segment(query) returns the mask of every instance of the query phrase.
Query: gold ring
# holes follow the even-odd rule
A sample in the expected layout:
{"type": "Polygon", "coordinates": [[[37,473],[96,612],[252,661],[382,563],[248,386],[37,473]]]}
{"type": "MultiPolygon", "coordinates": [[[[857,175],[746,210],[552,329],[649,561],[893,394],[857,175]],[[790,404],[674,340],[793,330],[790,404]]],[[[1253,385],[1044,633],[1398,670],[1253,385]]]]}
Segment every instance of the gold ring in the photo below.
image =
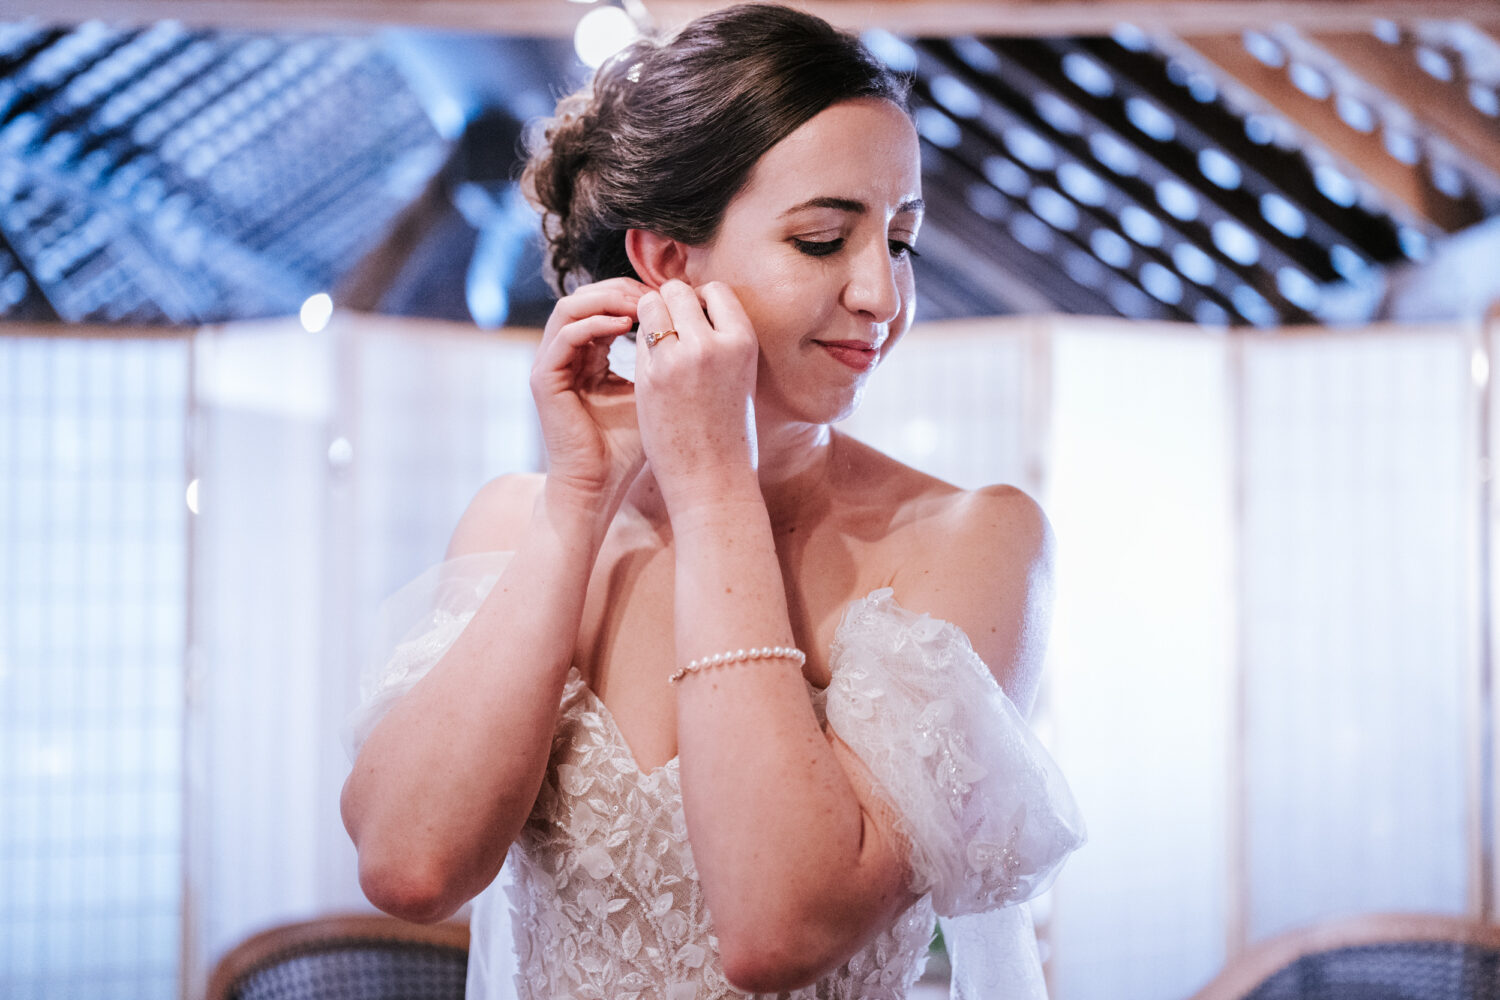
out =
{"type": "Polygon", "coordinates": [[[662,340],[669,336],[678,336],[676,329],[667,329],[669,330],[648,333],[646,339],[646,344],[648,348],[653,347],[662,340]]]}

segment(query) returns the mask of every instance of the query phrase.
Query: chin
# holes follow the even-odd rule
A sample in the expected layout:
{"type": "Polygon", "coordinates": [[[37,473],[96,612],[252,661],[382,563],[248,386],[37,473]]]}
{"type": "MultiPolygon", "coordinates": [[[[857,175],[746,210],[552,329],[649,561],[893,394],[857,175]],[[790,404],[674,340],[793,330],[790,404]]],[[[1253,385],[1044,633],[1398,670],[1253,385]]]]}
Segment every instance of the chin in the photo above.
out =
{"type": "Polygon", "coordinates": [[[817,408],[823,412],[807,422],[825,424],[833,424],[852,416],[861,404],[865,391],[865,384],[862,380],[854,386],[852,391],[826,401],[825,405],[817,408]]]}
{"type": "Polygon", "coordinates": [[[870,372],[864,372],[855,377],[835,380],[817,379],[800,380],[795,384],[772,387],[763,383],[763,390],[767,393],[756,400],[757,408],[769,414],[780,414],[790,422],[827,425],[843,420],[852,415],[859,406],[864,396],[870,372]]]}

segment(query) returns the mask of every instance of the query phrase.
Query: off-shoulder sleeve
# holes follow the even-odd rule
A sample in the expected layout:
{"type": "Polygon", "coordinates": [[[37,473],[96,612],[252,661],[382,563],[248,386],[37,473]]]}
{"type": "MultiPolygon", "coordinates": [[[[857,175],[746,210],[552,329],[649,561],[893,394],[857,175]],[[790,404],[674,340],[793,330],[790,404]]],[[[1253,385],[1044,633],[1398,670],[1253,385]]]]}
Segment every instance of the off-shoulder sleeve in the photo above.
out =
{"type": "Polygon", "coordinates": [[[372,652],[360,676],[359,704],[345,722],[344,747],[351,761],[388,708],[436,664],[473,617],[512,556],[509,551],[470,554],[435,565],[389,597],[381,606],[372,652]]]}
{"type": "Polygon", "coordinates": [[[911,889],[919,894],[931,893],[935,911],[944,918],[978,913],[1031,898],[1048,888],[1065,858],[1084,841],[1083,823],[1061,772],[957,626],[901,608],[888,587],[852,604],[835,635],[826,710],[829,726],[864,762],[897,815],[900,833],[910,842],[911,889]]]}

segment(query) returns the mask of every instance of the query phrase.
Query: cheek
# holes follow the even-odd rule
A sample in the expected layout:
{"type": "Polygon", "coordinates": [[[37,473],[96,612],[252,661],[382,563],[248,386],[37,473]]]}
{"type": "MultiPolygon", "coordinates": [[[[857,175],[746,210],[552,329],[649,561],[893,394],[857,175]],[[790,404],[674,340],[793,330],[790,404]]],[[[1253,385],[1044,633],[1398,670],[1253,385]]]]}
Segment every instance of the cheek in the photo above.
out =
{"type": "Polygon", "coordinates": [[[813,315],[805,287],[783,271],[766,270],[753,275],[743,275],[731,285],[751,322],[759,341],[765,345],[779,334],[795,335],[800,320],[805,321],[813,315]]]}

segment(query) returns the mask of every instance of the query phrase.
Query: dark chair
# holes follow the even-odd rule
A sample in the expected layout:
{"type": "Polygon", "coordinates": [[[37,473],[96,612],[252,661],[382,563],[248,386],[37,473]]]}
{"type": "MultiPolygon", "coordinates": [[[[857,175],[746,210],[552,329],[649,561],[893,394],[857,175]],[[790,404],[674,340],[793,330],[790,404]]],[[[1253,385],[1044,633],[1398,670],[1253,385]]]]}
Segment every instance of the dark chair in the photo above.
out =
{"type": "Polygon", "coordinates": [[[1190,1000],[1500,1000],[1500,926],[1456,917],[1412,914],[1392,914],[1363,917],[1322,924],[1285,934],[1255,946],[1227,964],[1220,974],[1190,1000]]]}
{"type": "Polygon", "coordinates": [[[211,977],[205,1000],[460,1000],[464,997],[469,933],[467,925],[455,921],[425,927],[382,915],[339,915],[276,927],[258,934],[237,945],[218,962],[211,977]]]}

